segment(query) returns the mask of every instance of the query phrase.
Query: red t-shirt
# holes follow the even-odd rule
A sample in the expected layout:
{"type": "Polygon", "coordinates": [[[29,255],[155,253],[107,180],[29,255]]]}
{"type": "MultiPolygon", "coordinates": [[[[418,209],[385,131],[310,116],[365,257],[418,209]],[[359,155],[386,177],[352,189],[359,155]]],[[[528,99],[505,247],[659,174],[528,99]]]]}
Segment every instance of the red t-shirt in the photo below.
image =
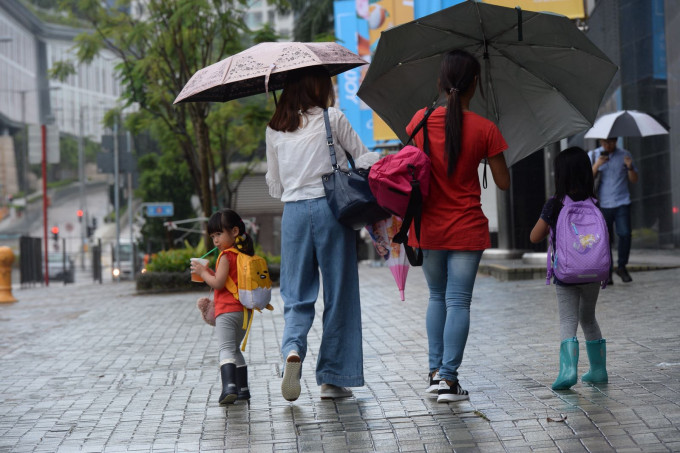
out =
{"type": "MultiPolygon", "coordinates": [[[[237,300],[235,298],[233,294],[227,290],[225,284],[225,287],[219,290],[215,290],[214,294],[215,312],[216,317],[224,313],[243,311],[243,305],[237,300]]],[[[237,253],[230,251],[222,251],[218,257],[216,263],[215,268],[216,270],[223,255],[228,259],[229,267],[229,277],[231,277],[236,284],[238,272],[237,265],[237,253]]]]}
{"type": "MultiPolygon", "coordinates": [[[[445,155],[445,107],[439,107],[432,112],[427,122],[429,147],[432,164],[429,190],[429,194],[424,203],[421,226],[420,248],[435,250],[483,250],[491,246],[488,224],[488,220],[483,213],[480,200],[481,192],[478,170],[482,158],[495,156],[507,149],[507,144],[494,123],[472,112],[465,111],[462,124],[461,154],[458,158],[452,177],[447,176],[447,161],[445,155]]],[[[426,108],[416,113],[405,130],[410,134],[423,118],[426,108]]],[[[414,247],[418,246],[412,224],[409,236],[409,245],[414,247]]],[[[423,134],[421,129],[414,139],[417,146],[423,150],[423,134]]]]}

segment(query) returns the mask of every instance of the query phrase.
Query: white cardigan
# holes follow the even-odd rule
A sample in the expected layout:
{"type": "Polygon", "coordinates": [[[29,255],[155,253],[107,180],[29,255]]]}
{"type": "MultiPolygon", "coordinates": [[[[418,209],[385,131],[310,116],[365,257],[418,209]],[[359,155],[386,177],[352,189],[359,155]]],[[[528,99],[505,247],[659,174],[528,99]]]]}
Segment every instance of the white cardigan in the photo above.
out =
{"type": "MultiPolygon", "coordinates": [[[[266,132],[266,145],[267,167],[266,179],[270,195],[285,202],[325,197],[321,176],[332,171],[329,149],[326,140],[326,134],[322,108],[314,107],[303,114],[303,126],[294,132],[280,132],[267,127],[266,132]]],[[[342,112],[331,106],[328,110],[334,140],[337,163],[343,168],[348,168],[345,150],[355,159],[368,151],[342,112]]]]}

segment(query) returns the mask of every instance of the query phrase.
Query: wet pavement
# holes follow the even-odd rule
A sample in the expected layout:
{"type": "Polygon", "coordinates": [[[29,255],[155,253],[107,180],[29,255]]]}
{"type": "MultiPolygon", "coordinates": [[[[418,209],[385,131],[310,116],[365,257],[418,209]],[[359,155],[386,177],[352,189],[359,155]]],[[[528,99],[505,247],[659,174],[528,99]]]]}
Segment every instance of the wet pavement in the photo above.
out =
{"type": "MultiPolygon", "coordinates": [[[[320,338],[322,301],[318,303],[316,320],[309,336],[310,350],[303,369],[301,397],[293,404],[280,395],[280,342],[283,324],[279,290],[274,290],[274,312],[256,314],[246,351],[252,400],[224,407],[217,403],[220,387],[217,363],[217,341],[212,328],[202,322],[195,304],[208,290],[185,293],[138,295],[132,282],[96,284],[83,280],[75,284],[13,288],[17,303],[0,305],[0,452],[236,451],[381,452],[411,451],[552,452],[631,452],[680,451],[680,315],[677,282],[680,278],[680,267],[642,272],[631,266],[633,282],[625,285],[615,278],[615,284],[601,292],[596,315],[607,343],[609,384],[592,386],[578,382],[571,390],[554,392],[549,388],[558,373],[559,328],[554,288],[540,279],[507,281],[479,274],[473,298],[471,330],[460,374],[461,383],[470,393],[470,401],[441,405],[423,392],[427,385],[427,343],[424,317],[428,294],[421,269],[411,268],[406,284],[406,300],[402,302],[388,268],[360,266],[366,386],[354,389],[354,398],[322,402],[313,372],[320,338]]],[[[588,370],[583,335],[579,328],[580,349],[579,376],[588,370]]],[[[678,260],[678,252],[670,253],[671,265],[678,260]]],[[[634,251],[631,263],[642,256],[634,251]]]]}

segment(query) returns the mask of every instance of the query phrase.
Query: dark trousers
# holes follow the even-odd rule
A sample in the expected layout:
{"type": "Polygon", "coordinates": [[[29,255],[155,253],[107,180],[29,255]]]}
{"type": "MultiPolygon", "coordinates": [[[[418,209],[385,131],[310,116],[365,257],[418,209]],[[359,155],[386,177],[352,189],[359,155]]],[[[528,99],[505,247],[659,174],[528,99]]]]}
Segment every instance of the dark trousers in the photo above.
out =
{"type": "MultiPolygon", "coordinates": [[[[621,268],[626,266],[628,262],[630,253],[632,236],[630,209],[630,204],[620,206],[613,208],[600,208],[603,214],[607,226],[610,239],[610,254],[613,241],[614,226],[618,239],[618,267],[621,268]]],[[[613,267],[613,258],[612,265],[613,267]]]]}

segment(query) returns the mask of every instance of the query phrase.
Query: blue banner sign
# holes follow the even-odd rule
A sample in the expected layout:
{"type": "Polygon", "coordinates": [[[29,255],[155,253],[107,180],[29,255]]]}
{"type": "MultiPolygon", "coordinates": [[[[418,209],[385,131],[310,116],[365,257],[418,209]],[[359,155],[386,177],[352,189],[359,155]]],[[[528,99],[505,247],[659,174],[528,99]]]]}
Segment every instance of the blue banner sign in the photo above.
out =
{"type": "Polygon", "coordinates": [[[165,202],[163,203],[150,203],[146,204],[146,215],[149,217],[172,217],[174,214],[174,206],[172,202],[165,202]]]}

